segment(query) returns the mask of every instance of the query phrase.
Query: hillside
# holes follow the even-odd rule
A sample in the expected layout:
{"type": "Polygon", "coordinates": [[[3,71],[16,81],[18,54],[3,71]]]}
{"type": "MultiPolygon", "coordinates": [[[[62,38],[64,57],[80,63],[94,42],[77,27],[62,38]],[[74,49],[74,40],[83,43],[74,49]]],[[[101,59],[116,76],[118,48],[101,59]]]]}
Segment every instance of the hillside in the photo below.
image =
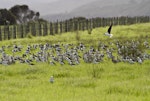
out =
{"type": "Polygon", "coordinates": [[[150,1],[145,1],[141,2],[131,2],[119,4],[113,4],[105,6],[99,6],[100,2],[96,2],[93,4],[95,4],[94,8],[89,8],[90,5],[86,5],[83,9],[82,7],[77,9],[72,12],[72,14],[85,16],[88,17],[98,16],[107,17],[122,16],[137,16],[150,15],[150,10],[149,12],[150,6],[150,1]]]}
{"type": "Polygon", "coordinates": [[[96,0],[98,1],[94,1],[90,3],[83,5],[71,11],[72,12],[57,14],[58,15],[52,14],[54,15],[48,15],[44,17],[45,19],[50,20],[63,19],[67,19],[71,17],[77,16],[90,17],[88,18],[95,17],[108,17],[125,16],[143,16],[147,15],[148,17],[150,14],[150,10],[149,12],[150,6],[150,1],[148,0],[128,0],[120,2],[120,0],[104,0],[106,1],[100,0],[96,0]]]}
{"type": "Polygon", "coordinates": [[[72,11],[73,10],[79,8],[77,7],[81,7],[81,6],[89,3],[94,1],[96,0],[79,0],[81,1],[77,0],[57,0],[57,1],[50,3],[45,4],[43,5],[39,5],[41,13],[42,11],[44,15],[46,15],[51,14],[49,15],[54,14],[67,13],[72,11]]]}

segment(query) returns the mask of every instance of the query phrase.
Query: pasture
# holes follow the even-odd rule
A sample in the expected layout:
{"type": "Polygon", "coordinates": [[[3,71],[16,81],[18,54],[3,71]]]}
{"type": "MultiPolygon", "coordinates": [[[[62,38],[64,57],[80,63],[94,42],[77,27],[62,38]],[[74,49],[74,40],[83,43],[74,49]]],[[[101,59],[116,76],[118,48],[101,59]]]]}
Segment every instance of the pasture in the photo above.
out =
{"type": "MultiPolygon", "coordinates": [[[[150,23],[145,23],[143,24],[138,24],[127,26],[113,26],[112,31],[113,37],[109,38],[104,35],[108,27],[102,28],[103,27],[94,29],[90,35],[87,31],[81,31],[65,33],[52,36],[40,37],[32,37],[28,38],[5,41],[0,42],[0,47],[11,47],[9,48],[5,48],[5,53],[8,55],[13,55],[12,50],[14,45],[17,45],[23,47],[21,52],[14,53],[15,56],[21,56],[25,52],[28,45],[43,44],[47,43],[52,45],[57,44],[65,45],[68,44],[73,44],[73,46],[77,46],[82,42],[86,47],[86,52],[91,46],[95,48],[93,49],[98,49],[100,43],[104,44],[108,47],[102,51],[104,51],[104,57],[101,62],[95,63],[86,63],[83,58],[83,52],[79,50],[80,59],[80,63],[76,65],[69,65],[66,60],[63,65],[56,61],[56,65],[53,65],[48,62],[39,62],[33,61],[34,65],[30,65],[26,63],[21,63],[17,61],[13,64],[10,65],[0,64],[0,101],[150,101],[150,66],[150,59],[146,59],[141,63],[136,62],[132,63],[122,61],[117,63],[113,63],[111,59],[107,58],[106,52],[107,48],[112,48],[114,49],[113,54],[116,58],[117,54],[115,43],[118,42],[122,43],[122,45],[127,45],[123,43],[131,44],[129,43],[136,43],[140,46],[135,49],[141,50],[139,51],[145,53],[149,56],[150,52],[149,42],[150,34],[150,23]],[[54,83],[50,83],[49,80],[51,76],[54,76],[54,83]],[[143,45],[146,41],[147,45],[143,45]]],[[[36,53],[38,50],[31,49],[31,53],[36,53]]],[[[30,58],[29,55],[27,55],[27,58],[30,58]]],[[[0,56],[2,57],[2,52],[0,56]]]]}

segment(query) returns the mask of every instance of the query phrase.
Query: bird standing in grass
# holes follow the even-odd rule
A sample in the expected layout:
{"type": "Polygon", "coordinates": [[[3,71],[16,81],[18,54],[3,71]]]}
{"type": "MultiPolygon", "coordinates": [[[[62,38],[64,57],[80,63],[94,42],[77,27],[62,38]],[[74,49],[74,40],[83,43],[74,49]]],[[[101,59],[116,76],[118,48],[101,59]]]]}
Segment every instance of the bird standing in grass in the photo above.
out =
{"type": "Polygon", "coordinates": [[[144,63],[143,62],[141,58],[139,57],[137,57],[137,62],[140,64],[144,63]]]}
{"type": "Polygon", "coordinates": [[[52,75],[50,78],[50,83],[54,83],[54,77],[52,75]]]}
{"type": "Polygon", "coordinates": [[[112,33],[111,35],[112,24],[111,24],[108,30],[104,35],[109,36],[110,38],[114,35],[112,33]]]}

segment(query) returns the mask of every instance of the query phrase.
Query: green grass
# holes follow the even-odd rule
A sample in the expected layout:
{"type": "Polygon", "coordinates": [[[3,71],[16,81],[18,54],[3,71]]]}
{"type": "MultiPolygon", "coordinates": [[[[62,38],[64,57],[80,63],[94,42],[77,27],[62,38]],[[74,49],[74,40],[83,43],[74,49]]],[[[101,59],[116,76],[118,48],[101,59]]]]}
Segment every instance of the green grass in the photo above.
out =
{"type": "MultiPolygon", "coordinates": [[[[74,66],[64,65],[62,66],[58,64],[56,66],[52,66],[46,63],[39,63],[33,66],[30,66],[26,64],[17,64],[19,63],[13,65],[7,66],[0,65],[0,101],[150,101],[150,61],[146,61],[141,65],[136,63],[136,64],[121,63],[115,64],[109,61],[105,60],[104,62],[97,64],[87,64],[82,62],[80,65],[74,66]],[[49,79],[52,74],[55,80],[53,84],[49,83],[49,79]]],[[[41,43],[59,43],[57,42],[64,43],[72,43],[76,44],[82,42],[88,45],[97,45],[99,41],[106,43],[116,40],[126,41],[127,40],[148,40],[150,29],[150,23],[145,24],[141,24],[126,26],[114,26],[112,30],[114,37],[111,39],[104,37],[103,33],[105,33],[108,27],[94,29],[90,35],[89,35],[87,31],[79,32],[80,39],[76,41],[76,32],[65,33],[60,35],[51,36],[43,37],[39,37],[28,39],[30,38],[5,41],[1,41],[0,46],[4,45],[21,44],[25,46],[28,44],[41,43]]]]}
{"type": "Polygon", "coordinates": [[[143,65],[137,64],[133,65],[121,63],[117,64],[109,63],[109,65],[105,63],[99,64],[82,64],[78,66],[50,66],[46,64],[39,64],[34,66],[22,65],[5,66],[1,66],[0,71],[0,93],[1,91],[0,97],[1,101],[10,101],[8,100],[15,101],[50,101],[48,100],[55,101],[77,101],[75,100],[84,101],[88,101],[92,100],[97,101],[101,100],[102,101],[124,101],[128,100],[129,101],[136,100],[141,101],[145,101],[150,99],[149,94],[150,96],[150,69],[149,64],[144,63],[143,65]],[[94,72],[88,71],[94,68],[99,71],[100,71],[98,75],[94,77],[94,72]],[[54,75],[55,81],[52,85],[49,81],[50,75],[54,75]]]}

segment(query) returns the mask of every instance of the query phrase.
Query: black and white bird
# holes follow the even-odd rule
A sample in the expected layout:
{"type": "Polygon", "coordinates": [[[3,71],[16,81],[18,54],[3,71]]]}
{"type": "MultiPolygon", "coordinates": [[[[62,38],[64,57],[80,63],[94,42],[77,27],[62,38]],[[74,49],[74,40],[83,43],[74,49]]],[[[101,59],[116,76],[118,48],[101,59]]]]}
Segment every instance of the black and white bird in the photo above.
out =
{"type": "Polygon", "coordinates": [[[110,38],[114,35],[112,33],[111,35],[112,23],[108,29],[108,30],[104,35],[111,37],[110,38]]]}

